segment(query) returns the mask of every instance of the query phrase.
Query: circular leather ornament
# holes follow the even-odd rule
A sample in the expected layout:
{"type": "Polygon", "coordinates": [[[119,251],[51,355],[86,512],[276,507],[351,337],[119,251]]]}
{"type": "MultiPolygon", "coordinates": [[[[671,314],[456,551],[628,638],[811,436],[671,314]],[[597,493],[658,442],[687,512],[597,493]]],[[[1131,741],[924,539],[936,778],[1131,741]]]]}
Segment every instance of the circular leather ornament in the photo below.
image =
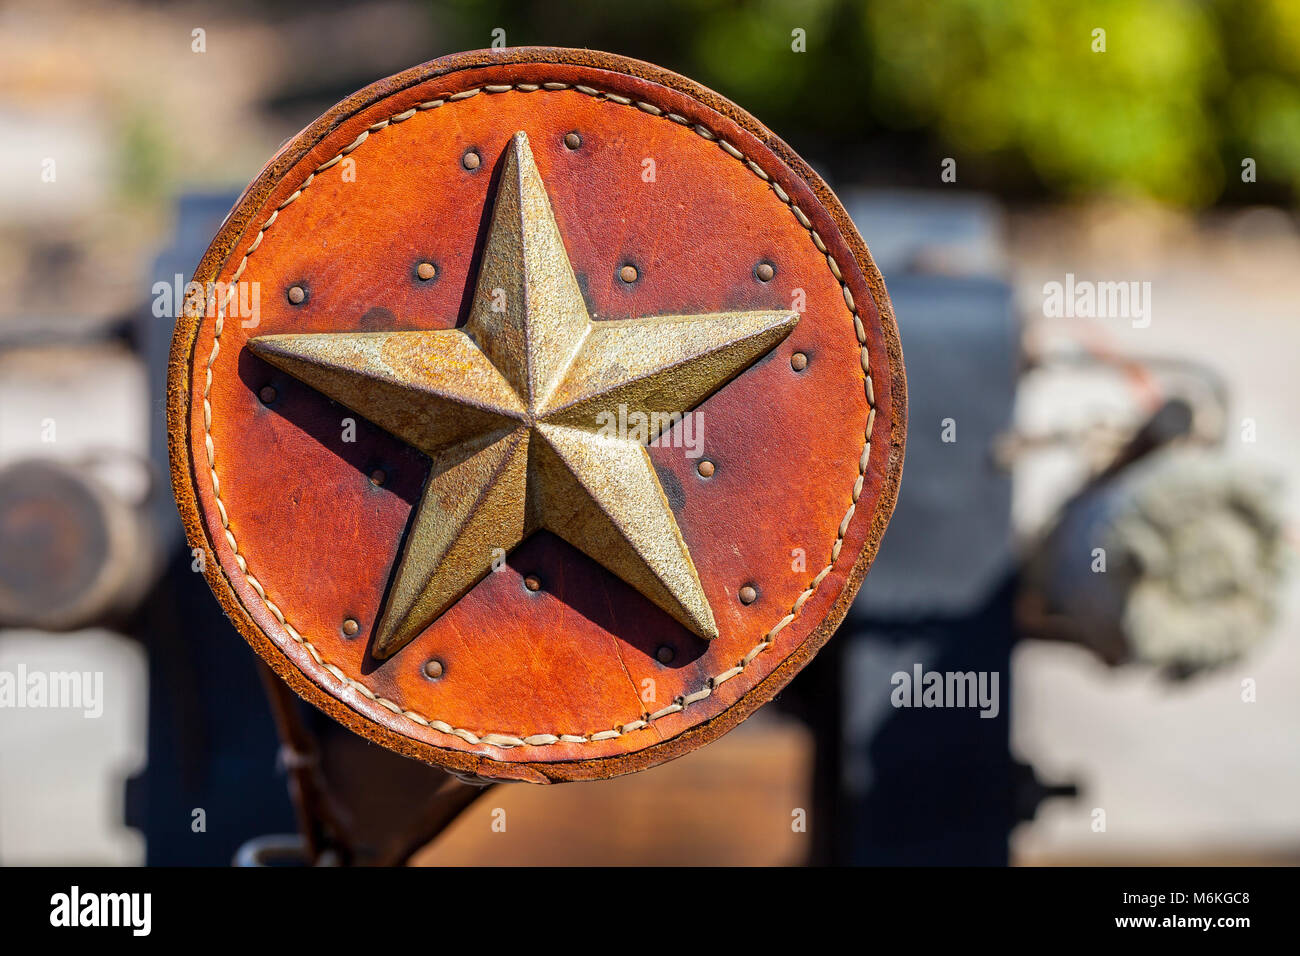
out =
{"type": "Polygon", "coordinates": [[[874,558],[898,494],[907,400],[899,337],[881,277],[840,202],[804,161],[749,114],[698,84],[649,64],[592,51],[524,47],[447,56],[372,85],[339,104],[284,146],[243,195],[200,263],[174,339],[167,387],[174,489],[192,546],[204,552],[207,581],[246,640],[296,692],[356,732],[400,753],[464,774],[539,782],[600,778],[651,767],[719,737],[779,691],[833,634],[874,558]]]}

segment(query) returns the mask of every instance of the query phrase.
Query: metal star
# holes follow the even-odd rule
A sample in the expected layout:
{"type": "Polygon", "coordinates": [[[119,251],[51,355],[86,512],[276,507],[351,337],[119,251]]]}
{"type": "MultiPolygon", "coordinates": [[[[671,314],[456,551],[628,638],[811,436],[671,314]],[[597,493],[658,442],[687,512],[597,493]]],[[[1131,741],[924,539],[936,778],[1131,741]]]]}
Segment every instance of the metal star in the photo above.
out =
{"type": "Polygon", "coordinates": [[[538,529],[550,530],[604,566],[698,635],[709,640],[718,634],[714,615],[644,445],[786,338],[798,320],[797,312],[761,311],[591,321],[525,135],[519,131],[508,148],[466,327],[439,331],[264,335],[249,341],[254,353],[429,455],[432,465],[375,632],[373,652],[384,659],[412,640],[485,575],[498,559],[538,529]],[[610,433],[611,420],[626,421],[629,410],[646,414],[649,427],[632,437],[610,433]]]}

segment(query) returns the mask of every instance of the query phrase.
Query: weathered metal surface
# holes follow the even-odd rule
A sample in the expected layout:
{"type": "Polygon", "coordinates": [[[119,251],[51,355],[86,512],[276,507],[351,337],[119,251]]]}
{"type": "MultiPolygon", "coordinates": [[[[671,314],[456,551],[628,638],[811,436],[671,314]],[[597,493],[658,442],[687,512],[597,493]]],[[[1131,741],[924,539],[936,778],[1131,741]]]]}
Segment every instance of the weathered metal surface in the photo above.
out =
{"type": "Polygon", "coordinates": [[[1277,619],[1285,545],[1279,508],[1280,480],[1268,471],[1234,462],[1178,439],[1191,430],[1191,411],[1178,399],[1167,402],[1143,425],[1110,465],[1065,504],[1058,522],[1030,553],[1018,606],[1021,628],[1034,637],[1079,643],[1111,665],[1140,663],[1161,669],[1167,676],[1181,678],[1238,661],[1269,635],[1277,619]]]}
{"type": "Polygon", "coordinates": [[[694,633],[708,640],[718,635],[712,610],[644,446],[781,341],[799,320],[793,311],[760,311],[630,319],[596,324],[590,320],[524,132],[519,132],[508,149],[467,325],[463,330],[269,335],[250,340],[252,351],[429,455],[433,464],[374,634],[373,653],[384,659],[407,645],[526,538],[541,528],[560,536],[636,589],[694,633]],[[638,415],[645,426],[619,432],[620,410],[638,415]]]}
{"type": "Polygon", "coordinates": [[[906,417],[901,351],[879,273],[832,193],[784,144],[734,105],[682,78],[642,63],[585,51],[523,49],[452,56],[380,83],[343,103],[288,145],[250,188],[195,273],[199,282],[260,284],[261,316],[220,315],[197,300],[177,328],[169,392],[174,478],[191,541],[208,555],[208,580],[244,636],[294,689],[356,731],[393,749],[467,775],[540,781],[602,777],[655,765],[719,736],[776,693],[830,637],[875,555],[898,489],[906,417]],[[654,415],[695,411],[655,442],[654,415]],[[485,573],[484,555],[505,551],[499,567],[485,573]]]}
{"type": "Polygon", "coordinates": [[[87,467],[76,468],[53,459],[21,460],[0,470],[0,627],[28,627],[49,630],[72,630],[108,623],[133,607],[152,581],[156,563],[151,542],[151,530],[142,509],[125,502],[90,475],[87,467]]]}

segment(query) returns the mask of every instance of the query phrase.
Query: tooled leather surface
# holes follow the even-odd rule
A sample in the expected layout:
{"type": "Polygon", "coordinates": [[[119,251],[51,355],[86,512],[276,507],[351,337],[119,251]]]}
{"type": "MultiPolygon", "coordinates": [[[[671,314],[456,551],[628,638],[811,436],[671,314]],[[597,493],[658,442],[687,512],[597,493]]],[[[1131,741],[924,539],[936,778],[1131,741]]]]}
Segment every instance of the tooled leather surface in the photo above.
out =
{"type": "MultiPolygon", "coordinates": [[[[484,94],[418,113],[371,135],[351,153],[356,181],[345,182],[339,164],[319,174],[266,232],[241,278],[261,285],[261,322],[254,330],[227,319],[212,370],[210,431],[203,426],[203,365],[213,345],[213,321],[205,318],[196,343],[191,428],[194,461],[204,461],[209,433],[229,528],[249,569],[289,623],[338,669],[400,707],[481,735],[589,734],[629,723],[695,690],[742,658],[785,614],[828,560],[856,480],[868,410],[858,344],[838,280],[788,206],[751,170],[687,126],[572,89],[484,94]],[[552,536],[535,535],[411,645],[384,663],[371,659],[367,640],[427,466],[422,457],[361,419],[354,444],[341,441],[342,418],[354,416],[247,353],[242,344],[255,333],[451,327],[465,316],[491,182],[506,141],[518,129],[526,130],[591,312],[601,319],[789,306],[797,288],[807,297],[801,322],[784,344],[701,406],[705,453],[718,470],[704,481],[681,448],[653,448],[652,456],[717,618],[721,636],[707,647],[625,585],[552,536]],[[459,157],[474,146],[486,160],[476,173],[464,170],[459,157]],[[421,670],[431,656],[444,662],[445,678],[429,682],[421,670]],[[641,280],[628,287],[615,274],[629,260],[641,269],[641,280]],[[752,275],[760,259],[776,263],[776,277],[765,285],[752,275]],[[437,279],[422,283],[412,276],[419,260],[437,264],[437,279]],[[291,307],[283,291],[295,283],[309,290],[306,304],[291,307]],[[349,616],[363,623],[357,638],[345,638],[339,624],[349,616]],[[747,607],[735,595],[747,583],[760,597],[747,607]],[[257,397],[266,383],[279,395],[269,409],[257,397]],[[810,356],[802,374],[789,366],[795,350],[810,356]],[[521,587],[527,573],[545,582],[538,594],[521,587]],[[665,643],[677,652],[666,666],[654,654],[665,643]],[[584,139],[576,152],[562,143],[571,129],[584,139]],[[390,475],[382,489],[368,481],[376,467],[390,475]],[[655,182],[641,179],[647,157],[655,162],[655,182]],[[646,680],[654,681],[655,702],[642,700],[646,680]]],[[[867,536],[890,445],[891,378],[875,376],[875,452],[837,564],[767,651],[706,699],[611,740],[505,748],[473,743],[420,725],[339,684],[280,624],[235,561],[210,482],[196,468],[198,500],[222,567],[249,614],[317,684],[401,735],[506,761],[570,761],[636,751],[719,715],[798,646],[834,603],[867,536]]],[[[577,82],[676,112],[724,136],[779,183],[811,220],[839,265],[859,307],[875,370],[890,367],[872,295],[835,224],[807,187],[749,133],[685,95],[648,81],[587,67],[522,64],[467,71],[397,93],[344,121],[290,171],[254,215],[219,278],[229,278],[263,222],[312,172],[373,124],[424,101],[488,84],[577,82]]]]}

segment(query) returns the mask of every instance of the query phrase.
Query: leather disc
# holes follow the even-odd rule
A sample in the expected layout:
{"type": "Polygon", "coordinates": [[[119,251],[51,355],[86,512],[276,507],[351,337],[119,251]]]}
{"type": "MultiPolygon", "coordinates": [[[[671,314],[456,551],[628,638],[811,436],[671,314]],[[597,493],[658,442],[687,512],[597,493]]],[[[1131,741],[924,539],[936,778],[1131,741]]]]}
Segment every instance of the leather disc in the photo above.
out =
{"type": "Polygon", "coordinates": [[[464,774],[539,782],[606,777],[655,765],[720,736],[780,690],[833,634],[875,555],[895,501],[902,467],[906,401],[901,349],[885,288],[863,242],[832,192],[791,149],[742,109],[687,79],[647,64],[593,51],[522,48],[451,55],[374,84],[342,102],[285,145],[247,190],[202,259],[174,339],[167,391],[173,479],[182,516],[216,596],[250,645],[301,695],[355,731],[398,752],[464,774]]]}

